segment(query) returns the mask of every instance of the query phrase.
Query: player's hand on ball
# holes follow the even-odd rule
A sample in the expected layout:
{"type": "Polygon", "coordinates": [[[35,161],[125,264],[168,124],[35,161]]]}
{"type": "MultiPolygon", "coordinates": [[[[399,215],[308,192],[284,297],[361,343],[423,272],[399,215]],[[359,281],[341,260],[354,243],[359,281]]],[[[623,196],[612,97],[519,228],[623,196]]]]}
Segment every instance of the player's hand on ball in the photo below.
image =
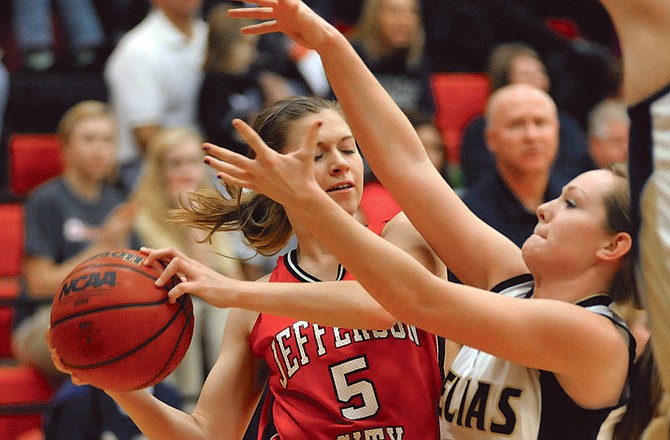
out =
{"type": "Polygon", "coordinates": [[[139,252],[146,254],[144,264],[149,266],[158,260],[167,263],[162,273],[155,282],[156,286],[161,287],[167,283],[175,274],[183,280],[171,289],[168,294],[171,302],[175,301],[184,294],[189,294],[199,297],[211,305],[224,308],[234,306],[236,287],[240,281],[229,278],[217,272],[201,262],[189,257],[179,250],[169,247],[155,250],[142,247],[139,252]]]}
{"type": "Polygon", "coordinates": [[[77,377],[63,364],[62,359],[53,345],[51,328],[50,325],[47,329],[45,336],[46,340],[50,353],[52,361],[54,365],[58,370],[71,376],[71,380],[73,384],[78,385],[85,385],[86,383],[77,377]]]}

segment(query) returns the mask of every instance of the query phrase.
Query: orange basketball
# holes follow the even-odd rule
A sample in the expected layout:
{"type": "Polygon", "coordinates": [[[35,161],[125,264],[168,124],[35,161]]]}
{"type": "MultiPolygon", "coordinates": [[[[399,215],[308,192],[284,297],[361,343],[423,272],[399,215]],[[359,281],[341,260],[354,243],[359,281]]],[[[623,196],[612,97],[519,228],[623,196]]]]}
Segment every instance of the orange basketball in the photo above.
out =
{"type": "Polygon", "coordinates": [[[162,288],[155,287],[154,282],[161,273],[164,265],[157,263],[149,267],[142,264],[144,256],[135,250],[119,249],[102,253],[84,261],[68,274],[54,298],[51,313],[52,342],[67,367],[79,378],[99,388],[118,391],[127,391],[151,386],[162,380],[175,369],[184,356],[190,344],[194,325],[193,307],[189,295],[184,295],[174,304],[169,303],[167,293],[180,280],[176,276],[162,288]]]}

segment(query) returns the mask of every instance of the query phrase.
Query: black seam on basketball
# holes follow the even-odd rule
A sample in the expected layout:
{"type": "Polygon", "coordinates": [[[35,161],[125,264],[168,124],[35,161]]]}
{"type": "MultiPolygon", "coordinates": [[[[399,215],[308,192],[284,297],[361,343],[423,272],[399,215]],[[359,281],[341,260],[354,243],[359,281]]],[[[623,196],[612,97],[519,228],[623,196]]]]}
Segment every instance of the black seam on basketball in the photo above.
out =
{"type": "Polygon", "coordinates": [[[94,364],[80,365],[63,362],[66,367],[67,367],[85,370],[109,365],[125,358],[137,352],[148,345],[166,331],[177,318],[183,309],[179,308],[167,322],[163,327],[158,330],[155,334],[146,339],[139,345],[120,355],[105,361],[99,362],[94,364]]]}
{"type": "Polygon", "coordinates": [[[60,324],[64,323],[65,321],[95,313],[104,312],[117,309],[126,308],[148,307],[163,304],[169,301],[168,296],[157,301],[137,303],[121,303],[107,306],[103,306],[96,308],[78,312],[76,313],[65,316],[51,323],[51,327],[52,329],[60,324]]]}
{"type": "Polygon", "coordinates": [[[159,377],[162,375],[174,357],[183,337],[185,333],[186,329],[190,327],[189,323],[190,324],[193,318],[193,313],[188,314],[184,306],[183,300],[180,304],[180,312],[182,311],[187,315],[187,319],[183,327],[170,355],[167,359],[163,366],[154,376],[154,377],[142,384],[139,388],[145,388],[151,384],[159,377]]]}

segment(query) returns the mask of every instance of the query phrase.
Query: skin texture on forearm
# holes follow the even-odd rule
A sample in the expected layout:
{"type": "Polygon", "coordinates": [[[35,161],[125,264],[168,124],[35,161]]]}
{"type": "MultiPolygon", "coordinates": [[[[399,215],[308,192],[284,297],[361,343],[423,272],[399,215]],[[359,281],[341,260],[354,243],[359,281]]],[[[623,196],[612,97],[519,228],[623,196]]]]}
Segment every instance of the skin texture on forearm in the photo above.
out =
{"type": "Polygon", "coordinates": [[[372,330],[387,329],[394,325],[397,320],[365,291],[357,281],[329,281],[317,283],[245,283],[247,287],[238,292],[237,299],[234,305],[241,308],[321,324],[319,325],[372,330]]]}
{"type": "Polygon", "coordinates": [[[525,272],[525,266],[515,245],[479,220],[465,206],[431,164],[415,131],[403,113],[394,103],[343,36],[336,34],[318,49],[331,84],[356,138],[375,173],[401,206],[418,229],[445,263],[464,283],[483,288],[489,288],[497,282],[510,276],[525,272]],[[488,261],[501,261],[505,263],[487,266],[484,262],[473,267],[469,262],[479,258],[483,248],[492,257],[488,261]],[[470,228],[462,228],[465,223],[470,228]],[[452,234],[448,231],[458,231],[452,234]]]}

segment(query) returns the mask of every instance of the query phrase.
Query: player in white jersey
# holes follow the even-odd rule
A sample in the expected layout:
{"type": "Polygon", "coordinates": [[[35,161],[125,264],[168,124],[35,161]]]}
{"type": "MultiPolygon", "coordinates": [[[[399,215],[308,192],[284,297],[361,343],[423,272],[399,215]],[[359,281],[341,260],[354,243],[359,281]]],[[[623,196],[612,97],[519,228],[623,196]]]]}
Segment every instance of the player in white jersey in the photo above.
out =
{"type": "MultiPolygon", "coordinates": [[[[629,165],[631,177],[631,195],[636,228],[641,227],[638,250],[640,257],[644,302],[649,314],[653,340],[652,345],[662,381],[666,386],[666,401],[670,401],[670,394],[667,390],[670,379],[670,279],[670,177],[670,52],[665,50],[670,42],[670,3],[666,1],[644,0],[600,0],[611,16],[621,44],[624,68],[623,85],[625,99],[630,106],[631,130],[629,153],[629,165]]],[[[647,435],[651,438],[668,439],[670,413],[663,418],[656,420],[647,435]]]]}
{"type": "Polygon", "coordinates": [[[609,411],[626,402],[633,343],[629,333],[601,303],[592,308],[590,301],[628,300],[635,290],[632,282],[632,225],[629,218],[627,182],[619,170],[597,170],[583,173],[568,184],[560,197],[538,208],[539,224],[521,250],[471,213],[433,168],[409,122],[362,63],[344,37],[299,0],[257,0],[258,7],[233,11],[230,15],[263,20],[260,24],[246,28],[245,33],[285,32],[300,44],[318,51],[330,81],[360,145],[376,173],[439,256],[466,285],[449,283],[432,275],[403,252],[379,239],[353,220],[337,213],[331,201],[318,192],[312,175],[313,147],[307,142],[292,155],[279,155],[267,148],[256,133],[239,120],[235,125],[257,154],[253,160],[222,149],[212,148],[210,160],[223,179],[266,194],[297,214],[313,234],[329,248],[376,300],[397,318],[469,347],[461,351],[444,383],[443,438],[595,439],[600,424],[609,411]],[[518,382],[516,373],[498,378],[487,376],[478,368],[488,363],[482,353],[502,368],[518,369],[525,379],[518,382]],[[514,297],[491,293],[527,281],[526,296],[514,297]]]}

